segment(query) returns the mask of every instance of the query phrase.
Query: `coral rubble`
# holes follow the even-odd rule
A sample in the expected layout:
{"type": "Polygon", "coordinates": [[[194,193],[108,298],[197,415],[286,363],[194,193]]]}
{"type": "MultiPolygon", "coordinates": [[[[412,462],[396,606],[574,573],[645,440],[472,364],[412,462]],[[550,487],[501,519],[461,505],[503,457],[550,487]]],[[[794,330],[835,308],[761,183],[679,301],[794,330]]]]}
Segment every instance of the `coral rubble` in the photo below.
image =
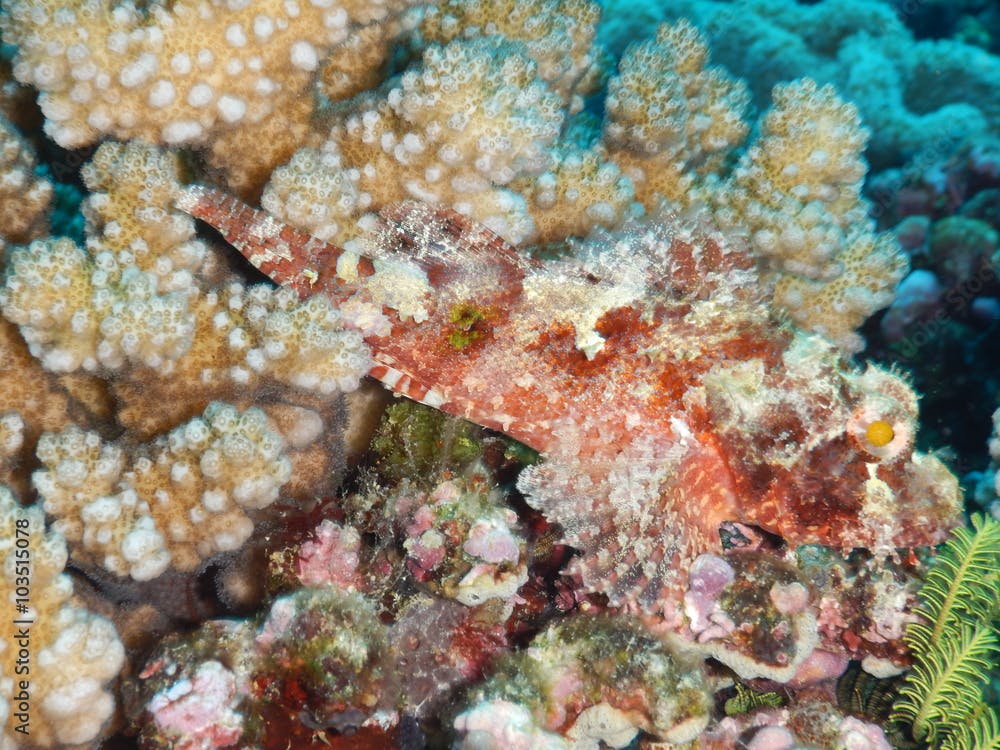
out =
{"type": "Polygon", "coordinates": [[[708,697],[701,671],[683,669],[668,650],[644,632],[607,618],[582,616],[543,631],[525,649],[500,666],[493,678],[477,691],[471,708],[456,718],[460,748],[502,748],[510,735],[516,746],[597,747],[600,740],[616,747],[624,747],[643,729],[669,742],[684,743],[696,738],[708,721],[708,697]]]}

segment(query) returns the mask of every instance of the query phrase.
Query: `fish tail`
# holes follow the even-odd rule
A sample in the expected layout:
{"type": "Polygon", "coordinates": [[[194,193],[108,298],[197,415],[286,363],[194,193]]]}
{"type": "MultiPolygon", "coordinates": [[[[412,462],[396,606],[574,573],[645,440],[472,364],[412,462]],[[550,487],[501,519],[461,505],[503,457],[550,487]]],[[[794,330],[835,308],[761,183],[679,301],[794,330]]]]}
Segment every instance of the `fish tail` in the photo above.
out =
{"type": "Polygon", "coordinates": [[[253,208],[227,193],[202,185],[192,185],[182,188],[175,200],[176,208],[212,226],[253,265],[278,284],[293,288],[303,299],[320,290],[318,284],[326,271],[344,251],[339,247],[326,243],[281,222],[259,209],[253,208]]]}

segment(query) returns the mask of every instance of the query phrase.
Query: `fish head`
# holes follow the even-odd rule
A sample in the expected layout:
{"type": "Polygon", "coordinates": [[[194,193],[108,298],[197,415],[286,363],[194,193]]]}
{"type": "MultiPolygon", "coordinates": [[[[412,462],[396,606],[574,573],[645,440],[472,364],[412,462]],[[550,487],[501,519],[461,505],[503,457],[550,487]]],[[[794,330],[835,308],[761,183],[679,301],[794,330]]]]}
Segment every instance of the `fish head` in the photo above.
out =
{"type": "Polygon", "coordinates": [[[864,548],[889,553],[896,548],[940,544],[961,520],[962,497],[957,478],[938,457],[915,449],[918,414],[918,396],[901,374],[870,364],[860,371],[820,336],[795,332],[778,366],[768,367],[756,359],[716,365],[703,379],[704,404],[739,494],[740,520],[782,536],[790,545],[823,544],[845,549],[864,548]]]}

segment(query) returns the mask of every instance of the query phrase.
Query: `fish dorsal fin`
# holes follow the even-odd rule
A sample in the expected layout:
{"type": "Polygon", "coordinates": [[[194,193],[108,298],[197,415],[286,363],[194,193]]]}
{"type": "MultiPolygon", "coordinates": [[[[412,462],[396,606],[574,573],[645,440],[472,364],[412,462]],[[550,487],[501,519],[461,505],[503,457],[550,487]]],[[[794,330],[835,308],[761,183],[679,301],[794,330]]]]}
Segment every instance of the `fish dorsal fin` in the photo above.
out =
{"type": "Polygon", "coordinates": [[[534,261],[522,255],[502,237],[466,216],[448,208],[409,201],[386,206],[380,212],[378,222],[369,240],[376,243],[376,254],[402,254],[421,266],[434,287],[459,275],[495,276],[511,281],[522,279],[526,271],[536,265],[534,261]]]}

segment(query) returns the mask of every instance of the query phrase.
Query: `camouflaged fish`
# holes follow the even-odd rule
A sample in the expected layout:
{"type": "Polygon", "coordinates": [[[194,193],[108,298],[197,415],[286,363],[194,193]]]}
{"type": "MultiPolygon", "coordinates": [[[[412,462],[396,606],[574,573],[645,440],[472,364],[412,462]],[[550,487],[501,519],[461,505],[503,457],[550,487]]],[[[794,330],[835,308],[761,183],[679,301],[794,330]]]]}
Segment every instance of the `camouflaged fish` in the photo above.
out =
{"type": "Polygon", "coordinates": [[[580,244],[570,259],[541,263],[528,259],[490,231],[447,209],[410,202],[387,207],[357,248],[335,248],[217,191],[195,185],[181,194],[178,207],[215,227],[261,271],[304,297],[326,294],[369,343],[375,363],[369,374],[399,394],[504,433],[541,452],[546,460],[523,471],[519,484],[531,503],[564,529],[564,541],[583,552],[571,565],[586,590],[605,593],[611,603],[677,622],[689,563],[700,553],[721,551],[720,524],[731,522],[753,525],[780,536],[790,545],[817,543],[845,549],[864,547],[884,555],[899,547],[940,543],[961,517],[958,481],[936,457],[913,450],[917,396],[898,375],[873,366],[859,371],[822,339],[779,322],[764,301],[752,258],[711,231],[683,227],[677,220],[662,216],[580,244]]]}

